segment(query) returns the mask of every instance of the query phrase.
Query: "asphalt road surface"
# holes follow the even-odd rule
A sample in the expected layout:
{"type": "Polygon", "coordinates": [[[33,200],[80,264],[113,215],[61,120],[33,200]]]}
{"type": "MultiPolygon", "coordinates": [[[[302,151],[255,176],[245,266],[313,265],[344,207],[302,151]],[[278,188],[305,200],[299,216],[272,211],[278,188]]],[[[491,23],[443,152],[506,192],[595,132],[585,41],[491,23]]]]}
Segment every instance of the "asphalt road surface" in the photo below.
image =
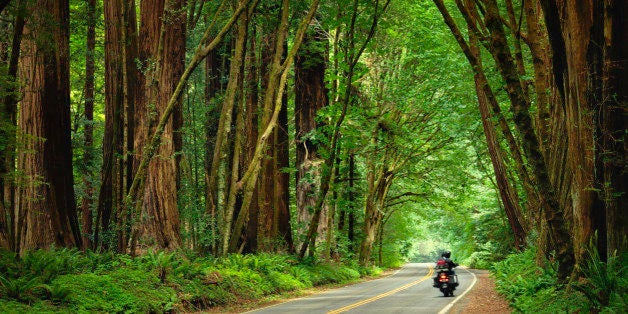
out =
{"type": "Polygon", "coordinates": [[[365,282],[328,291],[249,312],[254,314],[271,313],[326,313],[330,314],[343,313],[376,313],[380,314],[397,313],[445,313],[454,301],[473,285],[474,275],[465,269],[457,268],[456,272],[460,283],[456,290],[453,297],[444,297],[440,291],[432,286],[434,274],[433,269],[433,263],[412,263],[406,265],[394,274],[384,278],[365,282]]]}

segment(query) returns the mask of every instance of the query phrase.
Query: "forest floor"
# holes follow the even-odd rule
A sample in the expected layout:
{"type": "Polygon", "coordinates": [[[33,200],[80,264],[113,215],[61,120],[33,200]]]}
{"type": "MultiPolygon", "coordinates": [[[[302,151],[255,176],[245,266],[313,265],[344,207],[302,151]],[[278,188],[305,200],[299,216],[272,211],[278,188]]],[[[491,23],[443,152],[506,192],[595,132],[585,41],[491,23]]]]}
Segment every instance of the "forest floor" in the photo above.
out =
{"type": "Polygon", "coordinates": [[[477,277],[477,281],[471,291],[470,291],[454,304],[448,313],[451,314],[468,314],[491,313],[497,314],[506,313],[511,313],[512,309],[509,308],[508,303],[496,290],[494,280],[490,276],[489,270],[473,270],[477,277]]]}

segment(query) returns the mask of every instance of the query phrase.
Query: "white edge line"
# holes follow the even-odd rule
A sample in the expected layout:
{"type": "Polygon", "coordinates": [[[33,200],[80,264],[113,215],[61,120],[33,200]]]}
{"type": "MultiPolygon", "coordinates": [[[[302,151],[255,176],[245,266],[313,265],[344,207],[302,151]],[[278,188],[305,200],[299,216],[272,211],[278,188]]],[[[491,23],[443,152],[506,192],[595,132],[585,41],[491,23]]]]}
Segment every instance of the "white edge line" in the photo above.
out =
{"type": "Polygon", "coordinates": [[[445,314],[452,308],[454,304],[458,301],[471,290],[476,283],[477,282],[477,278],[475,274],[474,273],[469,271],[465,268],[462,268],[466,271],[472,274],[473,276],[473,280],[470,286],[461,294],[457,297],[440,311],[439,310],[438,314],[445,314]]]}
{"type": "MultiPolygon", "coordinates": [[[[277,306],[302,299],[304,299],[313,295],[322,293],[323,292],[319,292],[313,294],[299,297],[275,304],[270,305],[263,307],[250,310],[242,313],[243,314],[253,313],[257,311],[259,311],[277,306]]],[[[393,273],[389,275],[380,278],[374,279],[377,280],[393,276],[395,275],[400,271],[408,265],[406,264],[405,264],[393,273]]],[[[353,284],[347,284],[347,286],[353,285],[359,283],[355,283],[353,284]]],[[[342,287],[337,287],[340,288],[342,287]]]]}

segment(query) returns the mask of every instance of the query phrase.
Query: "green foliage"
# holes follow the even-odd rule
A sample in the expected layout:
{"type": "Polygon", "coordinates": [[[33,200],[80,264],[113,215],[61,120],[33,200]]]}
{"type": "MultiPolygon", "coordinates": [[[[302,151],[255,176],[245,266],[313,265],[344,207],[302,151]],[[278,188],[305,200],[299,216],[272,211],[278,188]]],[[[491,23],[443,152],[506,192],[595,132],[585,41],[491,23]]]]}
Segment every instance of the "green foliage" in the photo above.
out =
{"type": "Polygon", "coordinates": [[[31,275],[39,277],[43,283],[49,283],[55,278],[60,275],[79,272],[89,266],[89,260],[84,257],[81,252],[75,249],[66,249],[68,248],[54,249],[48,250],[40,250],[28,252],[22,257],[18,266],[18,271],[23,275],[31,275]]]}
{"type": "Polygon", "coordinates": [[[175,296],[174,291],[170,288],[159,284],[157,277],[143,270],[120,269],[107,275],[98,275],[89,273],[74,275],[64,275],[55,280],[55,284],[67,287],[72,291],[67,299],[68,307],[73,310],[81,312],[93,312],[97,311],[108,312],[142,312],[157,311],[162,312],[171,309],[175,296]]]}
{"type": "Polygon", "coordinates": [[[622,261],[625,257],[612,256],[608,262],[601,261],[595,249],[589,248],[589,254],[588,259],[582,267],[582,278],[567,285],[559,285],[555,271],[551,268],[541,268],[535,264],[536,251],[533,247],[522,253],[510,255],[504,260],[493,265],[493,275],[496,281],[498,291],[508,299],[512,307],[523,313],[534,312],[552,313],[561,312],[567,313],[582,312],[598,312],[617,313],[626,312],[628,305],[626,298],[628,286],[625,279],[626,267],[622,261]]]}
{"type": "Polygon", "coordinates": [[[306,288],[306,284],[300,281],[296,278],[290,274],[285,273],[276,271],[272,271],[268,274],[268,278],[272,282],[272,286],[275,287],[277,292],[292,291],[301,289],[306,288]]]}
{"type": "Polygon", "coordinates": [[[36,301],[28,303],[23,303],[13,300],[8,300],[0,299],[0,313],[36,313],[40,314],[49,313],[59,313],[59,308],[53,304],[47,301],[36,301]]]}
{"type": "Polygon", "coordinates": [[[14,299],[20,301],[28,301],[32,299],[36,288],[37,288],[41,285],[40,278],[33,276],[23,276],[15,278],[5,277],[0,275],[0,297],[8,299],[14,299]]]}
{"type": "Polygon", "coordinates": [[[168,272],[177,267],[181,260],[175,259],[175,253],[173,252],[157,251],[159,252],[151,252],[144,257],[148,259],[150,265],[158,272],[158,276],[161,282],[161,283],[165,283],[168,272]]]}
{"type": "Polygon", "coordinates": [[[587,258],[583,263],[581,271],[585,275],[583,279],[573,284],[573,288],[583,293],[593,308],[597,311],[607,308],[614,310],[621,309],[625,310],[628,309],[628,279],[626,278],[628,267],[626,260],[628,253],[624,252],[623,254],[619,255],[615,253],[609,257],[607,263],[602,260],[597,249],[592,239],[587,249],[587,258]]]}
{"type": "Polygon", "coordinates": [[[28,252],[20,259],[16,254],[0,250],[0,312],[144,312],[199,311],[218,305],[226,305],[248,300],[256,300],[273,294],[294,291],[322,284],[354,281],[363,275],[374,275],[380,272],[378,268],[363,268],[352,265],[318,263],[314,260],[299,262],[292,256],[275,254],[241,255],[235,254],[220,258],[187,256],[179,252],[154,252],[138,258],[108,253],[80,252],[76,250],[61,250],[52,249],[28,252]]]}

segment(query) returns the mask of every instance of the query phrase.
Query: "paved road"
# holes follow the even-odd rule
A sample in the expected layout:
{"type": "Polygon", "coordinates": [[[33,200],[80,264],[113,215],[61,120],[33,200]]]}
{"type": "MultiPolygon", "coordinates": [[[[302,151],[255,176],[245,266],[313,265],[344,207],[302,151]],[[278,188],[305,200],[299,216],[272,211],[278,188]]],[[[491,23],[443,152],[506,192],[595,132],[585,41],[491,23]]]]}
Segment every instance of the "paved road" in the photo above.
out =
{"type": "Polygon", "coordinates": [[[433,270],[432,263],[412,263],[405,266],[393,275],[383,278],[332,290],[322,293],[249,312],[254,314],[275,313],[326,313],[330,314],[343,313],[376,313],[380,314],[397,313],[438,313],[452,302],[469,288],[473,280],[473,275],[465,269],[456,268],[460,285],[454,293],[454,297],[444,297],[440,291],[432,287],[433,270]]]}

